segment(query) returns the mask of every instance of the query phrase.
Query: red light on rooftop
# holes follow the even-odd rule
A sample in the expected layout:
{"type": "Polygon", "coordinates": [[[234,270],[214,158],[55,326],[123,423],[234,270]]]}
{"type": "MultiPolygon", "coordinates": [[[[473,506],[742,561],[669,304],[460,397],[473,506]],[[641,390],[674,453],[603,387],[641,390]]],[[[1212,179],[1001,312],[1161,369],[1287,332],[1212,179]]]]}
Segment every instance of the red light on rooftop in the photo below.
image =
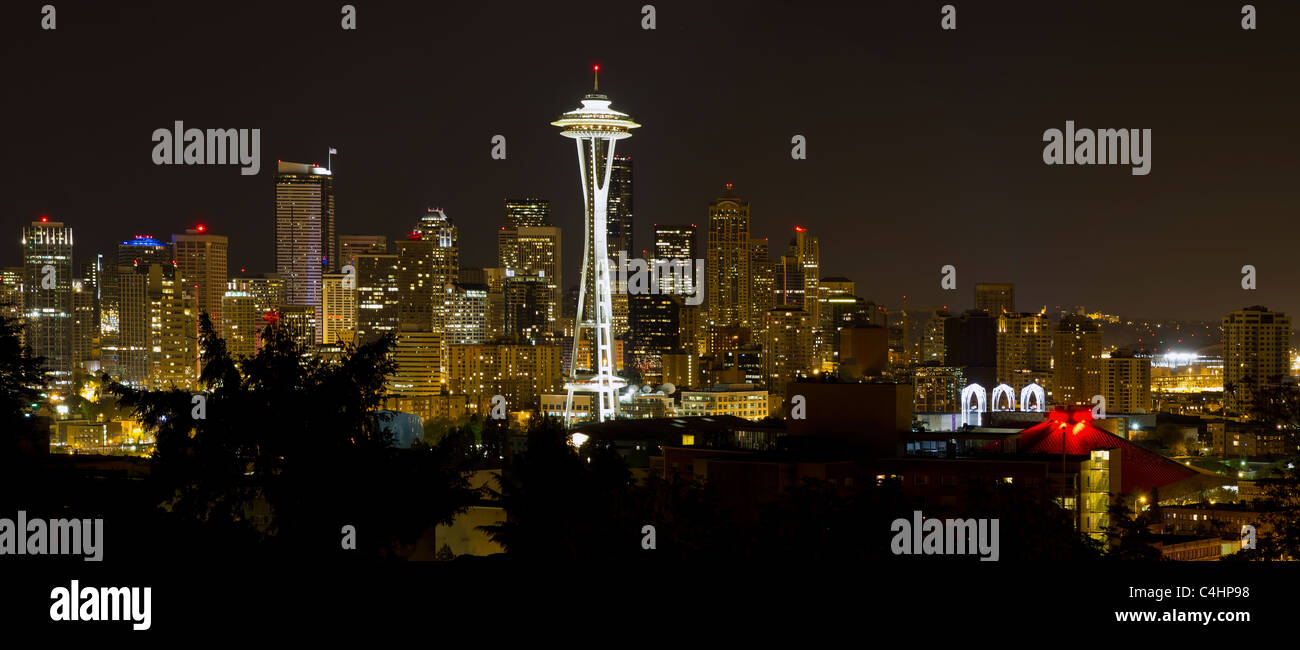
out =
{"type": "Polygon", "coordinates": [[[807,229],[801,226],[795,226],[795,228],[794,228],[796,232],[805,232],[808,230],[807,229]]]}
{"type": "Polygon", "coordinates": [[[593,71],[599,71],[600,67],[597,63],[596,65],[593,65],[593,71]]]}
{"type": "Polygon", "coordinates": [[[49,219],[47,216],[43,216],[39,218],[42,223],[48,223],[49,219]]]}
{"type": "Polygon", "coordinates": [[[412,231],[408,236],[408,240],[417,241],[421,239],[421,234],[417,231],[412,231]]]}

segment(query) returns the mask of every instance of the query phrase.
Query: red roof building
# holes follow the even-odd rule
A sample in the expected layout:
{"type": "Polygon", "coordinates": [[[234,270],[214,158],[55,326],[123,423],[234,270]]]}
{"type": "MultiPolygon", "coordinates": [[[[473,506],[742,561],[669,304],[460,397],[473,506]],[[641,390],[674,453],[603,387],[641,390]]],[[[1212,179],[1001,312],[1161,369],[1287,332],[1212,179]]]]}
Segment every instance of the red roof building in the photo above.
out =
{"type": "Polygon", "coordinates": [[[1002,441],[1003,451],[1008,453],[1061,455],[1063,439],[1067,454],[1087,456],[1093,450],[1118,450],[1120,454],[1121,482],[1119,492],[1136,495],[1196,477],[1220,479],[1217,475],[1187,466],[1148,450],[1125,439],[1094,426],[1091,410],[1086,407],[1058,407],[1049,413],[1047,419],[1002,441]]]}

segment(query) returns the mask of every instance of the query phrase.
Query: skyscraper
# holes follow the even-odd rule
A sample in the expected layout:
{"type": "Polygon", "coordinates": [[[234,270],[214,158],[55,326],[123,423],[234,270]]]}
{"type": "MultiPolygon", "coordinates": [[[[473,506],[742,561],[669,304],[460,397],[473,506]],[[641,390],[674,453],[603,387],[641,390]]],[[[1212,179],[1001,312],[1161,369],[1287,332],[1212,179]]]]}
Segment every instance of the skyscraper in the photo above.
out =
{"type": "Polygon", "coordinates": [[[458,230],[441,210],[430,209],[422,216],[406,239],[397,241],[395,245],[398,259],[398,280],[399,286],[398,307],[399,321],[404,325],[412,326],[424,331],[442,331],[444,316],[444,294],[459,278],[458,230]]]}
{"type": "Polygon", "coordinates": [[[72,339],[74,327],[73,280],[73,230],[65,224],[42,217],[23,229],[21,241],[23,260],[23,306],[26,329],[25,341],[33,354],[44,358],[47,375],[55,387],[63,389],[71,388],[74,364],[72,339]]]}
{"type": "Polygon", "coordinates": [[[178,268],[170,265],[150,264],[148,271],[149,355],[150,363],[149,384],[154,390],[173,389],[189,390],[198,376],[197,302],[192,294],[186,291],[179,278],[178,268]]]}
{"type": "Polygon", "coordinates": [[[1251,306],[1226,314],[1222,320],[1224,360],[1224,393],[1225,409],[1239,415],[1249,416],[1255,402],[1255,394],[1259,389],[1279,386],[1282,378],[1289,374],[1289,360],[1291,319],[1284,314],[1270,311],[1264,306],[1251,306]]]}
{"type": "Polygon", "coordinates": [[[322,274],[338,269],[335,215],[334,180],[329,169],[315,165],[280,161],[275,175],[276,191],[275,234],[276,269],[285,283],[284,301],[289,304],[314,306],[316,313],[316,323],[321,321],[322,274]]]}
{"type": "Polygon", "coordinates": [[[551,225],[550,205],[548,200],[536,198],[505,199],[505,210],[506,228],[513,229],[523,227],[542,227],[551,225]]]}
{"type": "Polygon", "coordinates": [[[975,283],[975,309],[982,310],[995,317],[999,316],[1003,313],[1015,313],[1014,283],[975,283]]]}
{"type": "Polygon", "coordinates": [[[935,309],[930,318],[925,324],[922,336],[919,342],[920,346],[918,357],[918,363],[925,364],[942,365],[947,355],[945,340],[945,322],[953,316],[946,310],[942,309],[935,309]]]}
{"type": "Polygon", "coordinates": [[[554,284],[547,278],[539,276],[511,276],[505,278],[503,284],[504,314],[504,328],[506,338],[515,343],[535,343],[551,333],[556,319],[559,306],[553,299],[557,294],[554,284]]]}
{"type": "MultiPolygon", "coordinates": [[[[697,224],[654,224],[654,245],[651,261],[652,265],[675,261],[688,261],[693,267],[694,260],[698,258],[697,243],[697,224]]],[[[658,280],[658,289],[661,294],[693,295],[696,278],[681,273],[681,276],[661,275],[658,280]]]]}
{"type": "Polygon", "coordinates": [[[227,350],[233,358],[255,355],[258,344],[259,329],[267,322],[263,319],[265,312],[258,309],[257,300],[250,292],[231,289],[225,292],[222,301],[223,305],[221,331],[222,338],[226,341],[227,350]]]}
{"type": "Polygon", "coordinates": [[[487,343],[491,339],[488,314],[489,306],[489,285],[480,283],[457,283],[445,294],[446,316],[443,339],[446,345],[475,345],[487,343]]]}
{"type": "Polygon", "coordinates": [[[962,368],[965,381],[979,384],[989,391],[996,385],[998,376],[998,319],[982,309],[971,309],[959,316],[944,320],[945,366],[962,368]]]}
{"type": "Polygon", "coordinates": [[[765,238],[752,238],[749,245],[748,292],[749,327],[756,341],[765,340],[767,319],[765,315],[779,303],[776,288],[777,284],[778,264],[769,258],[769,240],[765,238]]]}
{"type": "Polygon", "coordinates": [[[732,184],[726,183],[722,196],[709,206],[706,248],[706,267],[707,271],[706,294],[710,320],[715,324],[723,326],[736,324],[751,326],[750,303],[750,270],[752,254],[750,236],[750,213],[748,203],[736,197],[732,184]]]}
{"type": "Polygon", "coordinates": [[[1064,317],[1057,323],[1053,337],[1053,402],[1062,405],[1087,405],[1092,403],[1092,396],[1101,394],[1101,356],[1102,336],[1100,328],[1093,320],[1081,315],[1071,314],[1064,317]]]}
{"type": "Polygon", "coordinates": [[[627,359],[625,365],[637,369],[645,382],[661,382],[663,373],[662,356],[680,349],[679,343],[680,329],[679,314],[682,303],[682,296],[662,294],[629,295],[629,333],[626,351],[627,359]]]}
{"type": "Polygon", "coordinates": [[[806,312],[813,321],[815,327],[820,321],[819,295],[818,284],[820,277],[820,255],[818,238],[808,234],[807,229],[801,226],[794,226],[795,233],[790,242],[786,254],[781,257],[778,280],[776,288],[779,298],[778,307],[797,307],[806,312]]]}
{"type": "Polygon", "coordinates": [[[369,343],[388,333],[396,333],[399,325],[399,256],[394,254],[360,254],[356,259],[357,295],[357,340],[359,344],[369,343]]]}
{"type": "MultiPolygon", "coordinates": [[[[560,317],[558,309],[562,287],[562,263],[561,228],[548,225],[521,225],[526,222],[536,223],[543,220],[541,211],[523,212],[524,207],[538,207],[534,204],[514,204],[517,212],[507,215],[507,223],[498,233],[498,265],[508,277],[543,277],[551,287],[552,295],[545,300],[556,308],[547,311],[552,320],[546,326],[548,332],[558,329],[556,320],[560,317]]],[[[549,215],[549,205],[544,214],[549,215]]]]}
{"type": "Polygon", "coordinates": [[[215,328],[219,329],[222,322],[222,298],[227,290],[228,276],[227,256],[228,252],[228,240],[225,236],[209,234],[205,225],[200,224],[183,234],[173,234],[172,242],[180,282],[187,292],[194,295],[199,313],[208,313],[215,328]]]}
{"type": "MultiPolygon", "coordinates": [[[[581,107],[564,114],[551,125],[563,128],[562,135],[574,139],[581,172],[587,232],[582,275],[583,289],[579,296],[574,342],[573,366],[566,387],[566,421],[573,413],[573,395],[575,391],[596,393],[595,415],[598,422],[613,418],[617,413],[617,392],[626,382],[614,373],[613,310],[607,225],[615,142],[631,136],[630,130],[640,126],[626,114],[611,109],[608,97],[593,90],[581,100],[581,107]],[[578,358],[584,332],[589,334],[595,352],[589,373],[578,373],[578,358]]],[[[631,222],[630,186],[626,204],[619,208],[631,222]]]]}
{"type": "Polygon", "coordinates": [[[172,266],[175,258],[174,249],[170,243],[164,243],[151,235],[137,234],[131,239],[120,242],[117,248],[116,266],[137,267],[147,267],[153,264],[172,266]]]}
{"type": "Polygon", "coordinates": [[[634,243],[633,162],[631,157],[626,155],[614,155],[611,162],[607,224],[607,241],[610,259],[617,260],[620,251],[630,258],[635,250],[634,243]]]}

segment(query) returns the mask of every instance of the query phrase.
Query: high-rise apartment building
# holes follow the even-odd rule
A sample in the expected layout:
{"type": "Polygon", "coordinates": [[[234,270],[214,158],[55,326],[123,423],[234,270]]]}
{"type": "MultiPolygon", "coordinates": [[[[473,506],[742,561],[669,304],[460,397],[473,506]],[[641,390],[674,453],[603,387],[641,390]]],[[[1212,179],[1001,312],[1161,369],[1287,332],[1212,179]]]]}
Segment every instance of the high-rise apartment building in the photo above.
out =
{"type": "Polygon", "coordinates": [[[1049,319],[1044,315],[1037,313],[1005,313],[997,319],[996,348],[997,352],[996,381],[1000,384],[1005,383],[1013,388],[1017,397],[1022,388],[1031,383],[1039,383],[1046,391],[1051,391],[1052,363],[1052,329],[1049,319]]]}
{"type": "Polygon", "coordinates": [[[357,301],[356,278],[355,273],[327,273],[323,275],[322,286],[322,343],[327,345],[354,340],[357,328],[357,301]]]}
{"type": "Polygon", "coordinates": [[[776,307],[778,302],[776,292],[778,269],[778,263],[769,259],[769,240],[765,238],[755,238],[750,240],[749,253],[749,289],[747,294],[749,298],[748,306],[750,314],[749,326],[756,340],[763,340],[765,333],[767,312],[776,307]]]}
{"type": "Polygon", "coordinates": [[[754,255],[750,235],[750,204],[737,197],[731,183],[724,185],[722,196],[709,205],[706,244],[706,297],[710,321],[719,325],[751,325],[751,261],[754,255]]]}
{"type": "Polygon", "coordinates": [[[228,289],[223,296],[222,320],[220,332],[226,343],[227,349],[233,358],[255,355],[259,345],[259,332],[266,323],[265,317],[267,312],[261,309],[258,299],[248,291],[228,289]]]}
{"type": "Polygon", "coordinates": [[[1284,314],[1270,311],[1264,306],[1251,306],[1226,314],[1222,320],[1224,369],[1224,398],[1226,411],[1249,417],[1253,408],[1255,392],[1262,388],[1274,387],[1280,384],[1281,379],[1290,373],[1290,353],[1291,319],[1284,314]]]}
{"type": "Polygon", "coordinates": [[[798,379],[809,375],[813,365],[813,329],[811,317],[803,310],[777,307],[766,314],[766,336],[763,349],[763,356],[768,391],[773,394],[787,395],[787,386],[798,379]]]}
{"type": "Polygon", "coordinates": [[[1102,336],[1100,328],[1095,321],[1082,315],[1072,314],[1064,317],[1057,323],[1053,336],[1053,402],[1060,405],[1091,405],[1093,396],[1101,393],[1101,358],[1102,336]]]}
{"type": "Polygon", "coordinates": [[[1151,360],[1149,356],[1139,355],[1132,350],[1116,350],[1106,358],[1101,359],[1101,393],[1104,397],[1107,410],[1114,413],[1145,413],[1151,409],[1151,360]]]}
{"type": "Polygon", "coordinates": [[[466,395],[479,413],[487,414],[493,395],[502,395],[507,401],[507,408],[512,411],[533,408],[540,404],[540,394],[557,391],[562,384],[561,350],[559,345],[488,344],[484,345],[449,345],[448,376],[449,393],[466,395]]]}
{"type": "MultiPolygon", "coordinates": [[[[0,314],[11,319],[18,320],[22,318],[23,312],[23,287],[24,267],[0,267],[0,314]]],[[[20,338],[24,335],[20,329],[20,338]]]]}
{"type": "Polygon", "coordinates": [[[178,267],[153,264],[148,269],[149,352],[150,364],[149,386],[155,390],[173,389],[190,390],[199,375],[199,356],[197,330],[197,301],[180,279],[178,267]]]}
{"type": "Polygon", "coordinates": [[[404,324],[399,329],[393,351],[393,357],[397,367],[395,372],[388,380],[388,390],[396,395],[404,397],[422,397],[442,394],[445,385],[442,356],[443,345],[441,332],[430,331],[413,325],[404,324]]]}

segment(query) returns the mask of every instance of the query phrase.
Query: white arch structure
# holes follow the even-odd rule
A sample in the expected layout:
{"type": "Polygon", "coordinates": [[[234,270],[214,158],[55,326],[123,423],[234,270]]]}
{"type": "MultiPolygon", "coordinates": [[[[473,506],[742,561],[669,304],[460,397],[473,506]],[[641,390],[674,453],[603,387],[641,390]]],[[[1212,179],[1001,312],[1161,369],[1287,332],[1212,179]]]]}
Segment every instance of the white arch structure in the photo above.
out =
{"type": "Polygon", "coordinates": [[[1043,387],[1035,382],[1031,382],[1022,389],[1020,395],[1020,406],[1022,411],[1028,411],[1043,412],[1045,409],[1045,391],[1043,387]],[[1036,398],[1032,409],[1030,406],[1030,401],[1031,397],[1036,398]]]}
{"type": "Polygon", "coordinates": [[[992,411],[1012,411],[1016,410],[1016,402],[1014,389],[1007,384],[1003,383],[994,388],[990,404],[992,411]],[[1000,408],[999,401],[1004,394],[1008,404],[1007,408],[1000,408]]]}
{"type": "Polygon", "coordinates": [[[970,413],[973,412],[981,413],[987,411],[987,397],[986,390],[980,385],[975,382],[963,388],[961,395],[961,422],[963,426],[970,424],[970,413]],[[971,408],[971,397],[974,396],[976,401],[975,408],[971,408]]]}

